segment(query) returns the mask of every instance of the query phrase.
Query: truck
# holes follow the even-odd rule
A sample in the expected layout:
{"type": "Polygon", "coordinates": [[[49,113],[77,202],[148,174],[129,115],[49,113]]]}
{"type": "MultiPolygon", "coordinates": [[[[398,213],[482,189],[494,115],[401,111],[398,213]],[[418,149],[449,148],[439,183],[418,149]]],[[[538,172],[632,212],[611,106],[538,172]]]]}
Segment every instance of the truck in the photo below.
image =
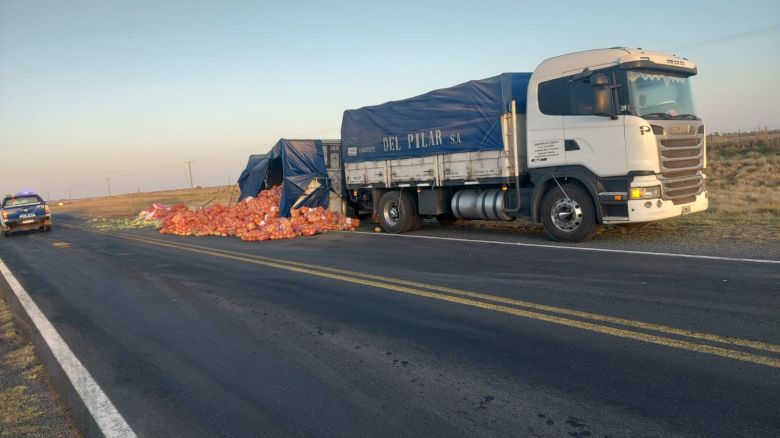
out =
{"type": "Polygon", "coordinates": [[[706,183],[706,139],[704,123],[694,109],[690,78],[698,73],[695,62],[679,56],[637,48],[614,47],[567,54],[542,61],[533,72],[504,74],[426,93],[417,97],[344,111],[340,142],[325,142],[324,156],[331,176],[342,193],[348,212],[373,215],[387,233],[402,233],[420,228],[425,218],[436,218],[444,224],[458,219],[504,221],[528,218],[542,225],[547,235],[555,241],[578,242],[593,238],[600,224],[639,225],[708,209],[706,183]]]}
{"type": "Polygon", "coordinates": [[[39,195],[31,192],[23,192],[19,193],[6,195],[3,199],[0,205],[0,228],[4,237],[8,237],[12,232],[17,231],[40,229],[48,232],[52,230],[52,219],[49,207],[39,195]]]}

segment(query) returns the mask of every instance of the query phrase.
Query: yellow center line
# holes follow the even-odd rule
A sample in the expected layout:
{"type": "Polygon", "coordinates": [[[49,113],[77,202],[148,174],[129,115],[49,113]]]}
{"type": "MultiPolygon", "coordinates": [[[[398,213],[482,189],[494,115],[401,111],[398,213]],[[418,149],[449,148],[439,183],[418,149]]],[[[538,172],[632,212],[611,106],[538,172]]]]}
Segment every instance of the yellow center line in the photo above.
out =
{"type": "Polygon", "coordinates": [[[281,261],[264,257],[202,247],[121,233],[111,233],[96,231],[84,227],[69,225],[63,226],[145,243],[271,267],[284,270],[404,293],[493,311],[619,337],[738,360],[772,367],[780,368],[780,359],[683,340],[675,339],[551,315],[469,299],[476,298],[564,314],[658,331],[720,342],[740,341],[743,346],[759,345],[770,351],[777,351],[778,346],[759,342],[690,331],[664,326],[532,303],[479,293],[446,288],[403,280],[365,274],[289,261],[281,261]],[[459,294],[464,296],[453,296],[420,289],[419,287],[459,294]]]}
{"type": "MultiPolygon", "coordinates": [[[[329,267],[322,266],[287,260],[279,260],[252,254],[241,253],[214,248],[207,248],[176,241],[175,245],[199,249],[206,249],[227,254],[236,254],[260,260],[282,263],[352,276],[366,278],[426,289],[516,306],[537,310],[556,313],[647,330],[725,344],[763,350],[775,353],[780,353],[780,346],[753,340],[730,337],[684,329],[658,324],[633,320],[611,316],[541,304],[483,293],[464,290],[364,273],[329,267]]],[[[121,233],[113,233],[114,235],[152,242],[168,242],[163,240],[121,233]]],[[[80,228],[90,231],[88,228],[80,228]]]]}

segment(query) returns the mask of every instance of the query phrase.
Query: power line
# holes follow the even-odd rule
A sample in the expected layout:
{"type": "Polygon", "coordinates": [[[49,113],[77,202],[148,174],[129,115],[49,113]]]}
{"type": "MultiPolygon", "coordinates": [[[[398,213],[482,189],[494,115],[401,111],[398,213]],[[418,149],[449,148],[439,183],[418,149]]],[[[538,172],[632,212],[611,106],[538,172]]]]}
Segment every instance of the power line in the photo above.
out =
{"type": "Polygon", "coordinates": [[[746,38],[761,34],[768,33],[780,30],[780,24],[775,24],[775,25],[767,27],[744,32],[732,34],[707,40],[703,40],[696,42],[681,45],[664,49],[664,51],[671,51],[694,48],[740,39],[746,38]]]}

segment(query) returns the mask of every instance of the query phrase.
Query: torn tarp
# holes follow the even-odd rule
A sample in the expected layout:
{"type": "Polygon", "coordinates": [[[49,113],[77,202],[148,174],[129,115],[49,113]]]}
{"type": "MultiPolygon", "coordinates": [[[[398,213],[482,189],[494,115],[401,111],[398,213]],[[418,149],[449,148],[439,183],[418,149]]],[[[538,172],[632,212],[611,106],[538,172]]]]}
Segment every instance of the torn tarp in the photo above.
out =
{"type": "Polygon", "coordinates": [[[310,207],[328,207],[328,194],[331,187],[324,159],[321,140],[298,140],[280,139],[267,154],[259,155],[252,155],[238,181],[241,192],[240,199],[256,195],[262,190],[280,184],[282,188],[280,206],[280,216],[289,217],[291,208],[310,207]]]}

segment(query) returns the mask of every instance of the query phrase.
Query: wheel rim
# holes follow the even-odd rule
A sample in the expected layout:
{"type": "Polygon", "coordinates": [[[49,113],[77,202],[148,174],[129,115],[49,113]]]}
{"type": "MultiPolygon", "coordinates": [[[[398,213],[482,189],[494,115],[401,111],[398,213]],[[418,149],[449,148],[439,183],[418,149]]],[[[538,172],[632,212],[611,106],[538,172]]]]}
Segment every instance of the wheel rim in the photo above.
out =
{"type": "Polygon", "coordinates": [[[555,201],[555,202],[551,210],[551,216],[552,222],[557,229],[567,232],[572,232],[576,230],[581,226],[583,218],[583,212],[581,207],[578,202],[570,198],[562,198],[555,201]]]}
{"type": "Polygon", "coordinates": [[[383,212],[382,212],[385,223],[391,226],[396,226],[400,221],[400,214],[397,202],[393,200],[388,202],[384,204],[383,212]]]}

